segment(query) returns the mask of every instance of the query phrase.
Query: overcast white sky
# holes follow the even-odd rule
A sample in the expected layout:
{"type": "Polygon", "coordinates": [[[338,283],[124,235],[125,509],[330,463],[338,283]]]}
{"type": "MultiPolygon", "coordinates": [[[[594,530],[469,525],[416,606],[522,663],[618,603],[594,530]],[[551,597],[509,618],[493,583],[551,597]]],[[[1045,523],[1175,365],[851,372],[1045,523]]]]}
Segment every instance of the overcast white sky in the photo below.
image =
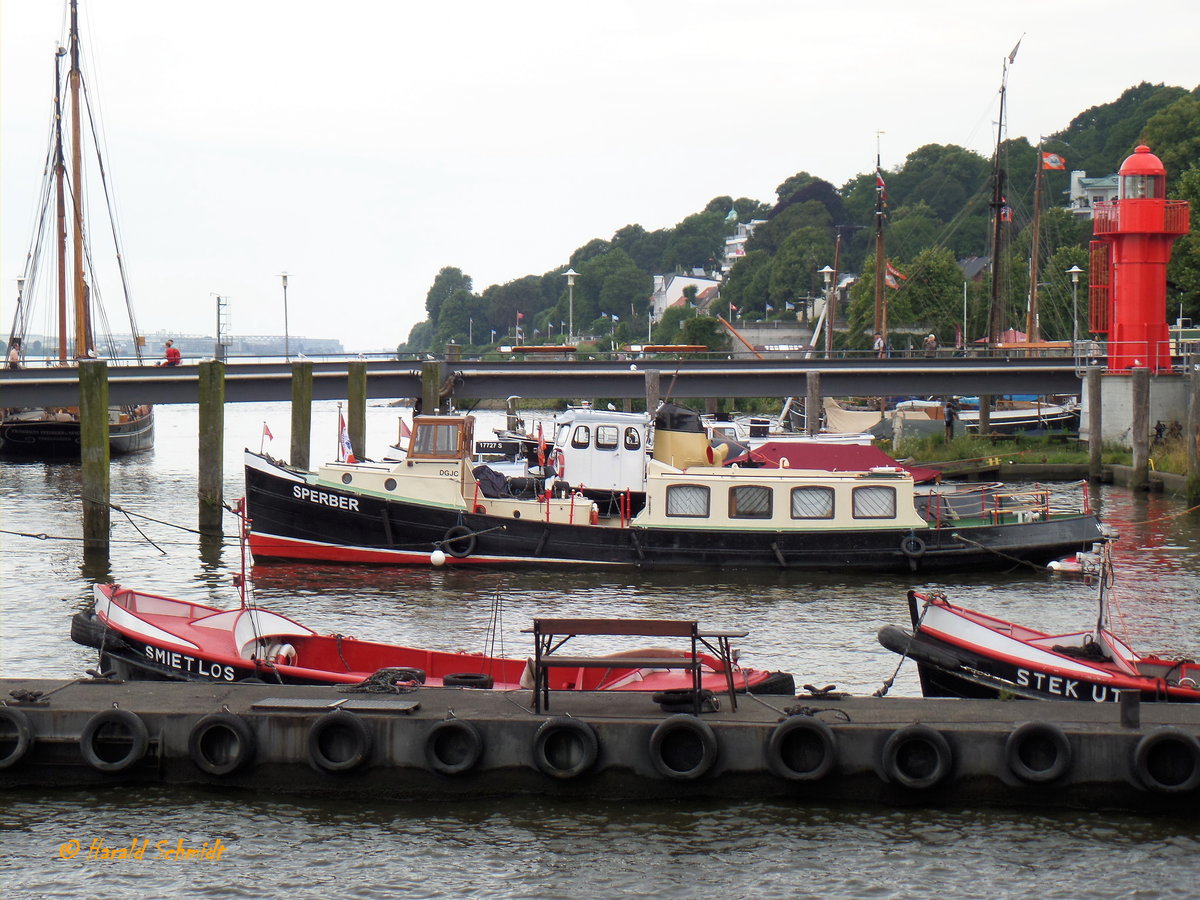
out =
{"type": "MultiPolygon", "coordinates": [[[[282,270],[289,272],[289,329],[294,336],[337,337],[353,352],[395,347],[424,315],[424,296],[440,267],[454,264],[473,277],[476,289],[562,266],[574,248],[635,221],[649,230],[671,226],[718,194],[772,201],[777,184],[801,169],[838,184],[873,167],[878,130],[886,169],[925,143],[955,143],[990,156],[1002,61],[1025,33],[1009,77],[1008,134],[1037,139],[1142,80],[1194,88],[1200,81],[1200,3],[1183,0],[1138,5],[1125,2],[854,2],[647,0],[524,2],[361,0],[208,0],[199,4],[145,0],[81,0],[82,34],[103,116],[139,324],[143,333],[210,334],[215,330],[215,293],[230,297],[234,334],[283,333],[282,270]]],[[[63,32],[66,4],[57,0],[0,0],[1,327],[8,332],[40,179],[51,96],[53,51],[63,32]]]]}

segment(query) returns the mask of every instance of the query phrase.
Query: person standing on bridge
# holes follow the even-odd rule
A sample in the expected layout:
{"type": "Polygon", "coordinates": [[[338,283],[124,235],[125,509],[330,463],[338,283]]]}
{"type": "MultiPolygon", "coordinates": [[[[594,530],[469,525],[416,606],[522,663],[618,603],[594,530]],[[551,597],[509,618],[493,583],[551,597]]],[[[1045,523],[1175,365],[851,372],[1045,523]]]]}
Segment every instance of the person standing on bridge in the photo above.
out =
{"type": "Polygon", "coordinates": [[[13,337],[10,346],[7,358],[8,368],[13,369],[18,369],[22,368],[21,356],[22,352],[22,341],[20,337],[13,337]]]}
{"type": "Polygon", "coordinates": [[[181,352],[174,346],[173,340],[169,339],[165,342],[165,358],[156,365],[160,366],[180,366],[182,361],[181,352]]]}
{"type": "Polygon", "coordinates": [[[873,344],[873,348],[876,354],[876,358],[881,359],[885,358],[886,352],[886,347],[885,342],[881,334],[877,332],[874,335],[873,344]]]}
{"type": "Polygon", "coordinates": [[[938,345],[935,333],[931,333],[924,339],[923,346],[926,358],[934,358],[936,355],[938,345]]]}

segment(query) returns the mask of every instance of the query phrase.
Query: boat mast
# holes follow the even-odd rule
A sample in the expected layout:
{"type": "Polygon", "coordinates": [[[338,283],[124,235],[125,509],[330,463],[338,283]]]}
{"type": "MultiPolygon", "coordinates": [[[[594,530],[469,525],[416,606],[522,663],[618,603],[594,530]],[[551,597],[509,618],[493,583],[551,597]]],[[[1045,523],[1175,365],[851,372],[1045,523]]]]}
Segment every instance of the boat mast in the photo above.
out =
{"type": "Polygon", "coordinates": [[[65,191],[65,164],[63,152],[62,131],[61,60],[67,51],[60,45],[55,56],[54,120],[55,128],[54,173],[56,196],[56,225],[58,241],[57,266],[57,313],[58,335],[58,358],[61,364],[68,360],[67,289],[66,263],[67,259],[67,233],[65,191]]]}
{"type": "Polygon", "coordinates": [[[1026,327],[1026,340],[1031,342],[1040,340],[1038,299],[1039,257],[1040,249],[1040,213],[1043,178],[1043,168],[1041,142],[1039,142],[1036,158],[1036,165],[1032,235],[1030,275],[1029,304],[1026,327]]]}
{"type": "Polygon", "coordinates": [[[874,332],[882,335],[886,345],[887,339],[887,317],[884,299],[884,246],[883,227],[886,205],[886,189],[882,175],[879,136],[883,132],[877,132],[876,202],[875,211],[875,228],[876,232],[875,251],[875,293],[874,332]]]}
{"type": "Polygon", "coordinates": [[[75,327],[75,358],[87,358],[89,350],[93,349],[86,306],[86,288],[84,280],[83,241],[83,201],[81,131],[79,95],[81,76],[79,60],[79,47],[77,13],[77,0],[70,0],[70,52],[71,66],[69,74],[69,83],[71,103],[71,135],[73,220],[74,224],[73,247],[75,327]]]}
{"type": "Polygon", "coordinates": [[[1014,61],[1020,44],[1020,39],[1005,60],[1002,77],[996,147],[993,163],[993,194],[991,205],[993,215],[991,303],[989,314],[989,343],[993,347],[1000,342],[1005,318],[1000,273],[1003,226],[1006,205],[1005,192],[1006,174],[1001,164],[1001,148],[1004,132],[1004,115],[1008,66],[1014,61]]]}

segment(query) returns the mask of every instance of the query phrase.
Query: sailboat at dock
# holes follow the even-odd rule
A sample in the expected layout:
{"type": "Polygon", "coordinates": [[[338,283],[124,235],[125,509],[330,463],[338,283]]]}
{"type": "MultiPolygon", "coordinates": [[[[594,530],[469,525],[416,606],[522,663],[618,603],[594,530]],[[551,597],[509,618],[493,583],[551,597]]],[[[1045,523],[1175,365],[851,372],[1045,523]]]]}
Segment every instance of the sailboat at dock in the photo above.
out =
{"type": "MultiPolygon", "coordinates": [[[[37,210],[36,223],[22,276],[18,280],[18,301],[8,340],[9,368],[32,368],[36,366],[77,366],[81,360],[124,357],[141,366],[143,341],[138,335],[114,211],[107,166],[95,137],[99,130],[93,118],[81,67],[77,0],[70,0],[68,45],[57,49],[54,62],[54,118],[37,210]],[[98,284],[89,230],[84,220],[86,205],[84,151],[85,116],[97,162],[95,169],[109,218],[129,330],[127,339],[117,336],[110,328],[98,284]],[[41,352],[34,354],[28,340],[36,330],[46,336],[41,352]],[[64,98],[63,60],[68,64],[64,98]]],[[[0,409],[0,455],[31,458],[80,458],[81,425],[79,407],[39,407],[0,409]]],[[[154,419],[151,405],[110,406],[108,416],[111,454],[126,454],[154,448],[154,419]]]]}

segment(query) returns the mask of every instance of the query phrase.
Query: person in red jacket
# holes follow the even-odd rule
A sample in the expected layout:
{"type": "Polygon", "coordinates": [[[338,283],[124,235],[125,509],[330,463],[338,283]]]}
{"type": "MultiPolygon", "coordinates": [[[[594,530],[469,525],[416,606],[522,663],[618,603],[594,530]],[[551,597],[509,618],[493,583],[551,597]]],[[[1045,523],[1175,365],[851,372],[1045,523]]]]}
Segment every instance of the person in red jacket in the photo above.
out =
{"type": "Polygon", "coordinates": [[[165,344],[165,358],[156,365],[161,366],[179,366],[182,360],[181,353],[178,349],[174,347],[173,340],[168,339],[165,344]]]}

